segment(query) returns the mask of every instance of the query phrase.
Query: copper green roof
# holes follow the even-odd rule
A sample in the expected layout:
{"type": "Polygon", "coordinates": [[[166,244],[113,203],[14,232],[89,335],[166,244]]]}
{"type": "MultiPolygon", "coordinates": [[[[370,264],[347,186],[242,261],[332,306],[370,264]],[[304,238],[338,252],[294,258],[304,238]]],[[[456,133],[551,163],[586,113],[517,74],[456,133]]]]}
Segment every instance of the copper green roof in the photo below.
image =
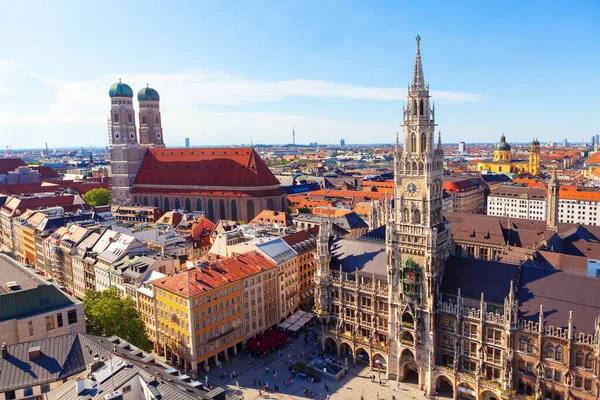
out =
{"type": "Polygon", "coordinates": [[[55,286],[50,284],[46,284],[35,288],[11,292],[0,295],[0,321],[3,321],[43,313],[73,305],[74,303],[69,297],[55,286]]]}
{"type": "Polygon", "coordinates": [[[124,83],[123,84],[119,78],[119,82],[116,83],[111,86],[109,90],[109,96],[112,97],[133,97],[133,92],[131,88],[131,87],[124,83]]]}
{"type": "Polygon", "coordinates": [[[140,101],[160,101],[160,97],[157,91],[154,89],[147,86],[139,91],[137,97],[139,102],[140,101]]]}

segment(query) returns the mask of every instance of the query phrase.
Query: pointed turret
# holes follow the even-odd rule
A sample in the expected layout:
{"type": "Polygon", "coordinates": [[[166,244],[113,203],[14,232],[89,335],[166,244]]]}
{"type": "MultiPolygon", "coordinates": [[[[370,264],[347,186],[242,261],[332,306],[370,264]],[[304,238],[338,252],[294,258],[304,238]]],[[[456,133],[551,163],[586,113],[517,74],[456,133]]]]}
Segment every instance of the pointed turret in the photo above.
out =
{"type": "Polygon", "coordinates": [[[417,46],[416,47],[416,56],[414,70],[413,79],[411,85],[411,90],[416,91],[427,90],[424,79],[420,49],[420,43],[421,37],[417,34],[416,39],[417,46]]]}
{"type": "Polygon", "coordinates": [[[559,194],[560,183],[556,173],[556,169],[554,169],[548,186],[548,206],[547,225],[547,229],[557,231],[558,227],[559,194]]]}

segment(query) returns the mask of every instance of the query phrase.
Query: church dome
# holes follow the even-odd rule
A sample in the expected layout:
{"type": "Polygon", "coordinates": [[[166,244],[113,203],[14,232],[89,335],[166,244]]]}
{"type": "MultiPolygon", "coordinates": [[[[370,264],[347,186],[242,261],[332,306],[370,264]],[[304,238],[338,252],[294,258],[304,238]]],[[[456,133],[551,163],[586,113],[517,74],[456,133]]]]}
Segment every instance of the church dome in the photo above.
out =
{"type": "Polygon", "coordinates": [[[159,101],[160,97],[157,91],[154,89],[147,86],[139,91],[137,97],[139,102],[140,101],[159,101]]]}
{"type": "Polygon", "coordinates": [[[119,79],[119,82],[112,85],[109,90],[109,96],[112,97],[133,97],[133,92],[131,88],[131,87],[126,84],[121,82],[121,79],[119,79]]]}
{"type": "Polygon", "coordinates": [[[497,143],[496,148],[498,150],[511,150],[511,148],[510,144],[507,143],[504,135],[503,133],[501,137],[499,143],[497,143]]]}

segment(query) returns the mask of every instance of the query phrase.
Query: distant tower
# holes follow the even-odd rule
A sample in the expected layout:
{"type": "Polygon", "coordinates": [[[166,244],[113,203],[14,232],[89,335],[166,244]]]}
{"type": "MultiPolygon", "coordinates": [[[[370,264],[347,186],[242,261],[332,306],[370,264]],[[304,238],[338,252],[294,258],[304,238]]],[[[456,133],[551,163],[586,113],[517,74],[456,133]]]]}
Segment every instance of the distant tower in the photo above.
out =
{"type": "Polygon", "coordinates": [[[563,147],[566,147],[564,148],[568,147],[568,142],[567,138],[564,138],[563,141],[563,147]]]}
{"type": "Polygon", "coordinates": [[[459,142],[459,145],[458,150],[460,154],[465,154],[466,150],[465,142],[459,142]]]}
{"type": "Polygon", "coordinates": [[[548,189],[548,202],[547,229],[556,230],[558,229],[558,222],[559,200],[559,195],[560,183],[557,177],[556,172],[554,168],[552,176],[549,182],[548,189]]]}
{"type": "Polygon", "coordinates": [[[345,147],[346,145],[346,143],[344,139],[341,139],[340,141],[340,145],[341,147],[345,147]]]}
{"type": "Polygon", "coordinates": [[[534,138],[530,146],[529,165],[529,173],[533,175],[538,175],[540,172],[540,144],[538,140],[534,138]]]}
{"type": "Polygon", "coordinates": [[[161,124],[160,103],[160,97],[157,91],[151,88],[148,86],[139,91],[137,96],[139,104],[140,142],[141,145],[151,147],[165,147],[163,137],[163,133],[161,124]]]}
{"type": "Polygon", "coordinates": [[[185,148],[190,148],[190,140],[189,138],[185,138],[185,148]]]}
{"type": "Polygon", "coordinates": [[[140,165],[143,153],[137,140],[134,109],[132,100],[133,92],[131,88],[120,81],[112,85],[109,91],[111,102],[110,133],[111,131],[110,144],[111,180],[111,186],[112,204],[121,205],[131,204],[130,194],[140,165]]]}
{"type": "Polygon", "coordinates": [[[293,145],[295,145],[295,128],[293,125],[293,145]]]}

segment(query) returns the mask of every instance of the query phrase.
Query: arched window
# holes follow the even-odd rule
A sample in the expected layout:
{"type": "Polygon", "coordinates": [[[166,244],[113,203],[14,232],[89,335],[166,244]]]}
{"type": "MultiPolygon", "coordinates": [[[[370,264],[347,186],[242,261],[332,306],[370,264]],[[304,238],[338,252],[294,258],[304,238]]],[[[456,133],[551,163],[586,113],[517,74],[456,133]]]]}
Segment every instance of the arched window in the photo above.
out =
{"type": "Polygon", "coordinates": [[[130,112],[128,115],[128,122],[131,123],[132,121],[132,116],[130,112]]]}
{"type": "Polygon", "coordinates": [[[115,113],[114,116],[114,122],[119,122],[119,117],[118,113],[115,113]]]}
{"type": "Polygon", "coordinates": [[[157,115],[155,118],[155,123],[158,124],[159,123],[159,119],[157,115]]]}
{"type": "Polygon", "coordinates": [[[220,219],[225,219],[226,217],[225,203],[223,199],[222,198],[219,202],[219,215],[220,219]]]}
{"type": "Polygon", "coordinates": [[[403,211],[403,222],[405,223],[409,223],[409,212],[408,208],[405,208],[403,211]]]}
{"type": "Polygon", "coordinates": [[[238,220],[237,211],[237,205],[235,200],[232,200],[231,203],[231,220],[236,221],[238,220]]]}
{"type": "Polygon", "coordinates": [[[208,219],[214,222],[214,214],[213,203],[212,199],[209,199],[208,202],[208,207],[207,205],[208,210],[207,211],[208,219]]]}
{"type": "Polygon", "coordinates": [[[535,346],[533,339],[529,339],[529,340],[527,344],[527,353],[532,353],[534,352],[535,346]]]}
{"type": "Polygon", "coordinates": [[[273,210],[273,201],[272,199],[268,199],[267,202],[267,210],[273,210]]]}
{"type": "Polygon", "coordinates": [[[416,116],[417,114],[417,101],[415,100],[413,100],[413,115],[416,116]]]}
{"type": "Polygon", "coordinates": [[[143,125],[147,124],[147,117],[145,116],[143,116],[142,120],[142,124],[145,124],[143,125]]]}
{"type": "Polygon", "coordinates": [[[191,203],[190,199],[186,199],[185,202],[185,207],[186,211],[192,211],[191,207],[191,203]]]}
{"type": "Polygon", "coordinates": [[[423,116],[424,114],[424,105],[423,100],[420,100],[419,111],[419,115],[423,116]]]}
{"type": "Polygon", "coordinates": [[[149,201],[147,197],[144,197],[143,201],[143,205],[146,206],[150,205],[149,204],[149,201]]]}
{"type": "Polygon", "coordinates": [[[166,211],[170,211],[169,200],[170,199],[166,198],[164,200],[164,210],[166,211]]]}
{"type": "Polygon", "coordinates": [[[421,152],[424,153],[427,151],[427,140],[426,133],[423,132],[421,135],[421,152]]]}
{"type": "Polygon", "coordinates": [[[411,135],[411,144],[410,151],[412,152],[416,152],[417,150],[417,142],[416,135],[417,134],[413,133],[411,135]]]}
{"type": "Polygon", "coordinates": [[[179,198],[176,198],[174,203],[175,205],[175,209],[179,210],[181,207],[179,198]]]}
{"type": "Polygon", "coordinates": [[[254,202],[251,200],[250,199],[247,203],[247,215],[248,221],[252,220],[253,219],[255,215],[254,202]]]}
{"type": "Polygon", "coordinates": [[[197,199],[197,202],[196,207],[197,211],[202,211],[202,201],[201,199],[197,199]]]}
{"type": "Polygon", "coordinates": [[[421,214],[419,210],[417,209],[416,208],[413,212],[413,221],[411,221],[415,224],[419,224],[421,221],[421,214]]]}
{"type": "Polygon", "coordinates": [[[555,352],[555,360],[558,361],[562,361],[563,359],[563,350],[561,346],[557,346],[555,352]]]}
{"type": "Polygon", "coordinates": [[[519,342],[519,350],[522,351],[526,351],[527,345],[527,341],[525,337],[520,337],[519,342]]]}
{"type": "Polygon", "coordinates": [[[550,342],[546,347],[546,357],[549,358],[553,358],[554,356],[554,348],[552,344],[550,342]]]}
{"type": "Polygon", "coordinates": [[[590,369],[592,368],[592,355],[591,353],[587,353],[585,357],[585,368],[590,369]]]}
{"type": "Polygon", "coordinates": [[[160,207],[159,201],[158,197],[155,197],[154,200],[154,207],[158,207],[156,208],[160,207]]]}
{"type": "Polygon", "coordinates": [[[584,355],[582,351],[580,350],[578,351],[577,351],[575,359],[575,365],[578,366],[584,366],[584,355]]]}

